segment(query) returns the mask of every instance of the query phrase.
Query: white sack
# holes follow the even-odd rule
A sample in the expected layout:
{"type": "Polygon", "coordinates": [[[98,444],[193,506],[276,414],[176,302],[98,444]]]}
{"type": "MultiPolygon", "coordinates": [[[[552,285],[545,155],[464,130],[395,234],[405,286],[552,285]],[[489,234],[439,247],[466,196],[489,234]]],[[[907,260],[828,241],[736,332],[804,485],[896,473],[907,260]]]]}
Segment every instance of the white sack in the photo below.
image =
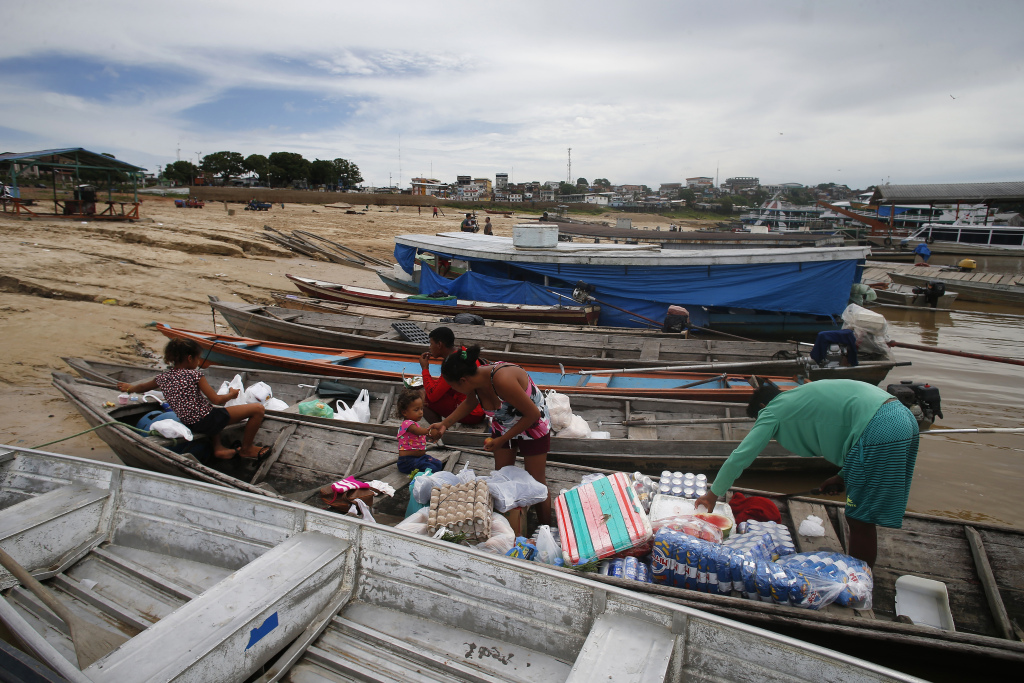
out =
{"type": "Polygon", "coordinates": [[[591,431],[589,424],[579,415],[573,414],[569,425],[556,434],[556,438],[589,438],[591,431]]]}
{"type": "Polygon", "coordinates": [[[263,404],[266,410],[285,411],[289,407],[287,403],[279,399],[270,396],[263,404]]]}
{"type": "Polygon", "coordinates": [[[182,423],[172,419],[164,419],[152,423],[150,427],[151,431],[155,431],[167,438],[183,438],[187,441],[193,441],[193,435],[190,429],[182,423]]]}
{"type": "Polygon", "coordinates": [[[548,491],[547,486],[536,481],[529,473],[513,465],[509,465],[497,471],[492,471],[491,476],[486,478],[495,510],[503,513],[517,507],[525,507],[540,503],[548,497],[548,491]]]}
{"type": "Polygon", "coordinates": [[[572,413],[569,396],[551,390],[546,393],[545,401],[548,411],[551,429],[557,432],[568,426],[572,418],[572,413]]]}

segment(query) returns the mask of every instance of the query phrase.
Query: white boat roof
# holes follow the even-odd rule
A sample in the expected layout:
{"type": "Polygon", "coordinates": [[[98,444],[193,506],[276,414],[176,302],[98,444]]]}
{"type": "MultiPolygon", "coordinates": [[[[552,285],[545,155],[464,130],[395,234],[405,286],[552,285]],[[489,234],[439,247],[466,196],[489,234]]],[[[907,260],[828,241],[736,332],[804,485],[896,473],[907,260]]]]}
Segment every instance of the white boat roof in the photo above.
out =
{"type": "Polygon", "coordinates": [[[663,249],[655,244],[626,244],[559,242],[556,247],[548,249],[522,249],[514,247],[512,238],[461,232],[448,232],[431,235],[416,234],[402,235],[395,238],[398,244],[460,257],[514,262],[607,265],[678,266],[693,266],[801,262],[815,262],[866,259],[871,247],[779,248],[740,248],[692,250],[678,249],[663,249]]]}

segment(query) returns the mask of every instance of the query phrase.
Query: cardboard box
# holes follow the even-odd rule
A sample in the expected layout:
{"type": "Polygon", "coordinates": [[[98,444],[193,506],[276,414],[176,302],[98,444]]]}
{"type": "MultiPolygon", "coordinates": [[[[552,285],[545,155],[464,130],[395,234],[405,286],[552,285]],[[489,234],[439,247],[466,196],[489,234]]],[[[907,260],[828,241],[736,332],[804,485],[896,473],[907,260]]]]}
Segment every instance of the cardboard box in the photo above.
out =
{"type": "Polygon", "coordinates": [[[502,513],[508,521],[516,537],[526,537],[528,507],[518,507],[502,513]]]}

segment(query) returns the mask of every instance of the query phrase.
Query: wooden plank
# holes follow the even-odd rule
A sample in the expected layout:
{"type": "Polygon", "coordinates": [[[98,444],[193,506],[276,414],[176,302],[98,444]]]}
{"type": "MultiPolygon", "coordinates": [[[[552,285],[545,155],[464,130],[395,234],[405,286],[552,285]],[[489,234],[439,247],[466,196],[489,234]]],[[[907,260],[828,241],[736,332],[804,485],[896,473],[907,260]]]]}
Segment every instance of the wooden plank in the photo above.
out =
{"type": "Polygon", "coordinates": [[[844,549],[836,533],[826,509],[823,505],[789,499],[787,503],[792,520],[794,531],[793,537],[799,552],[825,551],[843,553],[844,549]],[[822,524],[825,530],[825,537],[811,537],[800,535],[797,531],[800,524],[809,515],[814,515],[822,519],[822,524]]]}
{"type": "Polygon", "coordinates": [[[639,360],[652,361],[658,360],[660,355],[661,341],[657,339],[648,339],[644,341],[639,360]]]}
{"type": "Polygon", "coordinates": [[[266,477],[274,463],[279,459],[289,438],[293,435],[297,428],[297,424],[289,424],[280,432],[274,442],[270,456],[260,464],[251,481],[253,485],[259,484],[266,477]]]}
{"type": "Polygon", "coordinates": [[[344,476],[346,477],[355,472],[362,470],[364,461],[372,445],[375,440],[375,436],[366,436],[359,445],[355,455],[350,462],[345,471],[344,476]]]}
{"type": "Polygon", "coordinates": [[[392,387],[387,395],[384,399],[375,421],[378,424],[383,424],[387,419],[395,398],[396,392],[396,387],[392,387]]]}
{"type": "Polygon", "coordinates": [[[965,526],[964,530],[973,556],[978,576],[982,584],[991,614],[998,630],[1003,638],[1015,640],[1015,635],[996,583],[982,539],[976,530],[970,526],[965,526]]]}

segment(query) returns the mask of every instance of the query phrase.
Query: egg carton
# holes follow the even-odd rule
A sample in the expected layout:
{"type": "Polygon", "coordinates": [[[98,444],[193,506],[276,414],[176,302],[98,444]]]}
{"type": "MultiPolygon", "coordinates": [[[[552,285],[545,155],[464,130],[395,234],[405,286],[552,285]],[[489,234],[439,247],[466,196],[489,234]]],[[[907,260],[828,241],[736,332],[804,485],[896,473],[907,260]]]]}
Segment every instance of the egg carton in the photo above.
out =
{"type": "Polygon", "coordinates": [[[433,536],[440,527],[446,527],[453,534],[465,533],[468,541],[486,541],[490,536],[492,507],[489,489],[486,482],[480,479],[456,485],[446,485],[432,490],[428,517],[428,533],[433,536]]]}

